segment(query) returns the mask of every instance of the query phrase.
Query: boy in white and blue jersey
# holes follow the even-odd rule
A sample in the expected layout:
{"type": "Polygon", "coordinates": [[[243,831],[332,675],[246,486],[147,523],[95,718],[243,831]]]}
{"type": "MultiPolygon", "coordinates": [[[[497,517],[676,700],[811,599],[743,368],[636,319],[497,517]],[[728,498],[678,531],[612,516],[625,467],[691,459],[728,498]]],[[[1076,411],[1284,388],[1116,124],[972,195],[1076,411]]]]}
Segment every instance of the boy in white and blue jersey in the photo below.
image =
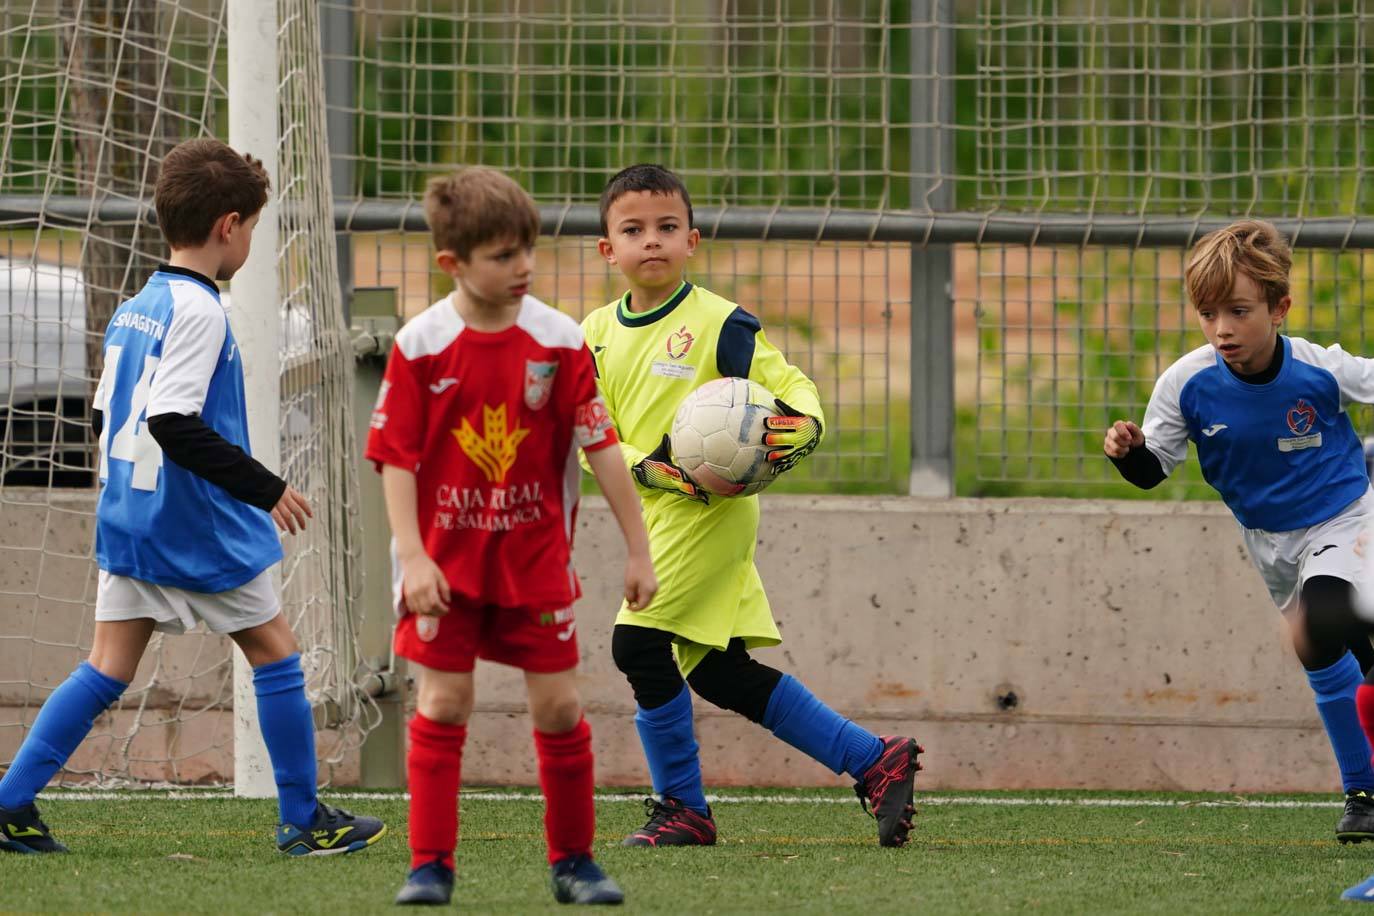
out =
{"type": "Polygon", "coordinates": [[[92,653],[47,700],[0,784],[0,851],[65,852],[40,819],[33,800],[89,732],[96,717],[123,694],[154,631],[182,633],[200,623],[235,640],[252,666],[260,723],[277,782],[281,820],[276,836],[279,850],[296,856],[341,853],[364,849],[385,834],[382,822],[321,805],[317,799],[314,727],[297,644],[280,608],[270,570],[283,556],[276,527],[294,534],[312,513],[304,497],[250,456],[242,363],[216,281],[228,281],[245,262],[270,183],[261,163],[214,140],[200,139],[177,145],[164,160],[154,192],[159,225],[173,255],[111,319],[104,338],[104,367],[93,402],[93,427],[99,439],[101,490],[97,507],[96,555],[100,569],[92,653]]]}
{"type": "Polygon", "coordinates": [[[1147,490],[1162,481],[1187,456],[1187,442],[1194,441],[1205,479],[1218,491],[1242,528],[1245,544],[1273,599],[1293,626],[1295,647],[1305,670],[1341,773],[1347,804],[1335,832],[1342,843],[1374,839],[1374,779],[1369,738],[1361,722],[1374,723],[1374,690],[1365,689],[1357,705],[1364,669],[1374,672],[1368,636],[1355,622],[1353,587],[1362,565],[1355,546],[1374,505],[1361,445],[1345,408],[1349,403],[1374,403],[1374,360],[1349,355],[1337,343],[1325,348],[1277,332],[1292,303],[1289,291],[1291,248],[1271,223],[1248,219],[1207,235],[1192,249],[1185,270],[1186,285],[1208,343],[1178,360],[1158,379],[1141,425],[1118,420],[1107,432],[1103,448],[1127,480],[1147,490]]]}

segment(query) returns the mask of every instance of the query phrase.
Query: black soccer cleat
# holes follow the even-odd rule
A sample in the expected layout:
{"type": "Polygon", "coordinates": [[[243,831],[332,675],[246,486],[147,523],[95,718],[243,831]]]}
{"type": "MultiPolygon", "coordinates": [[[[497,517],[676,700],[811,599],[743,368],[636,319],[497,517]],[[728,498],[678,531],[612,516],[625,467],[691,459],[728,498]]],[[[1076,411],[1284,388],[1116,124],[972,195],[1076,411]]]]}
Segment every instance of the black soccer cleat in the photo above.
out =
{"type": "Polygon", "coordinates": [[[913,802],[915,774],[921,767],[917,756],[925,750],[911,738],[885,736],[880,738],[884,745],[882,754],[853,787],[865,811],[877,820],[879,845],[887,847],[897,847],[907,844],[915,811],[913,802]]]}
{"type": "Polygon", "coordinates": [[[454,881],[454,871],[437,859],[412,870],[403,886],[394,899],[395,905],[446,905],[450,902],[454,881]]]}
{"type": "Polygon", "coordinates": [[[32,803],[22,808],[12,809],[0,808],[0,851],[29,854],[36,853],[65,853],[69,849],[53,838],[49,829],[40,818],[36,806],[32,803]]]}
{"type": "Polygon", "coordinates": [[[1336,837],[1342,843],[1359,843],[1369,840],[1374,840],[1374,793],[1361,789],[1353,789],[1346,793],[1345,808],[1336,828],[1336,837]]]}
{"type": "Polygon", "coordinates": [[[593,905],[618,905],[624,901],[624,894],[615,881],[605,874],[588,854],[559,860],[551,865],[551,885],[556,902],[593,905]]]}
{"type": "Polygon", "coordinates": [[[284,824],[278,826],[276,835],[278,851],[294,856],[311,856],[345,854],[364,849],[381,839],[386,833],[386,826],[377,818],[359,815],[318,803],[313,822],[306,827],[284,824]]]}
{"type": "Polygon", "coordinates": [[[662,801],[652,798],[645,798],[645,809],[649,819],[646,824],[628,836],[620,845],[630,847],[691,846],[695,845],[710,846],[716,843],[716,827],[709,808],[706,815],[702,815],[687,807],[677,799],[665,795],[662,801]]]}

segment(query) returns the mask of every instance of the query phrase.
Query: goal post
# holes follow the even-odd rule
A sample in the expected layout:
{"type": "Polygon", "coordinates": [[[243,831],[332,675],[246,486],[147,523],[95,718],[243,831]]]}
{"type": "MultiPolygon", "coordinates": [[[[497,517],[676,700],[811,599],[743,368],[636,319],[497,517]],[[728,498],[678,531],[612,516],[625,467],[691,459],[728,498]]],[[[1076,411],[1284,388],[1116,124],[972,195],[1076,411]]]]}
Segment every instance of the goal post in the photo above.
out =
{"type": "MultiPolygon", "coordinates": [[[[232,0],[227,9],[229,145],[263,160],[273,187],[255,229],[249,258],[231,281],[231,324],[242,355],[250,441],[255,457],[268,468],[280,472],[280,343],[278,255],[278,222],[281,190],[277,153],[279,138],[277,105],[262,103],[278,96],[278,55],[262,51],[278,47],[278,0],[232,0]]],[[[268,797],[275,795],[273,773],[259,726],[252,671],[242,652],[233,652],[234,789],[237,796],[268,797]]],[[[281,597],[280,572],[274,573],[274,588],[281,597]]]]}

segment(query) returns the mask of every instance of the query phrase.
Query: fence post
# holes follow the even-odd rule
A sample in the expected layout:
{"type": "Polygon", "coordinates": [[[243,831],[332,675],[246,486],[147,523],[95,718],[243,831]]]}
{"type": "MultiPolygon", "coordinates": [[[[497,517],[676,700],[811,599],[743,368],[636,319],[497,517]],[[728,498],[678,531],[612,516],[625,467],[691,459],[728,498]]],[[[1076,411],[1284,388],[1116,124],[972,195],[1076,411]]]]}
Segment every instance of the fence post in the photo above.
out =
{"type": "MultiPolygon", "coordinates": [[[[914,496],[944,498],[954,495],[954,369],[953,246],[946,244],[913,245],[911,253],[910,296],[910,429],[911,465],[908,492],[914,496]]],[[[951,0],[913,0],[911,9],[910,64],[914,78],[911,90],[911,205],[914,210],[944,212],[953,210],[952,111],[953,42],[951,0]]]]}
{"type": "MultiPolygon", "coordinates": [[[[332,195],[334,200],[353,199],[356,195],[354,187],[354,122],[356,67],[354,58],[356,37],[356,13],[352,8],[334,4],[323,4],[320,11],[324,84],[326,99],[326,122],[332,195]]],[[[353,280],[350,232],[335,232],[337,267],[346,325],[351,315],[353,280]]]]}

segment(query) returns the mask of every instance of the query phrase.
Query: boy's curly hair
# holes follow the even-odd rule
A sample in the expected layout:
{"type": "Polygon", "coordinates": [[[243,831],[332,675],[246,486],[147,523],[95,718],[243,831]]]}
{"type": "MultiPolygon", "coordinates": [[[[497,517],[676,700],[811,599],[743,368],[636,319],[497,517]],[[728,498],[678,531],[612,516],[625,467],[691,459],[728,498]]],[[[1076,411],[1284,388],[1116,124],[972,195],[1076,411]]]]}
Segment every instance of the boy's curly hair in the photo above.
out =
{"type": "Polygon", "coordinates": [[[1269,308],[1273,309],[1290,291],[1290,274],[1292,263],[1292,251],[1287,239],[1270,222],[1251,219],[1239,221],[1206,235],[1196,243],[1190,253],[1185,269],[1185,283],[1189,297],[1195,308],[1216,304],[1225,300],[1231,293],[1237,273],[1244,273],[1263,288],[1269,308]]]}

